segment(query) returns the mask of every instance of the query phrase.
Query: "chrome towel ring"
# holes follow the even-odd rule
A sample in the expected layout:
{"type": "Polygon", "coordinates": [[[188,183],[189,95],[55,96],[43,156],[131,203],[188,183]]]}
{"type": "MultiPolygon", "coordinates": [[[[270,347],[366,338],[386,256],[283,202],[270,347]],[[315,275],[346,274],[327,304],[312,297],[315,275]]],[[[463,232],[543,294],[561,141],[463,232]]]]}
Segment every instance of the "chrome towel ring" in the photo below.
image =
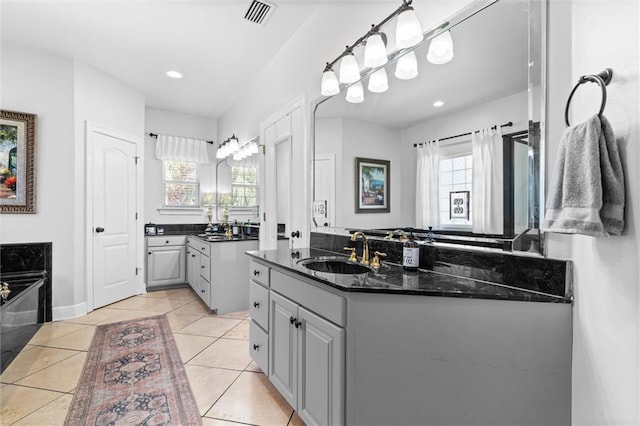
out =
{"type": "Polygon", "coordinates": [[[597,84],[600,86],[602,94],[602,99],[600,109],[597,116],[601,116],[606,106],[607,96],[606,86],[610,83],[613,73],[611,68],[606,68],[601,72],[594,75],[584,75],[580,77],[577,84],[575,85],[568,98],[565,110],[565,122],[567,126],[570,126],[569,119],[569,109],[572,98],[579,86],[587,82],[592,82],[597,84]]]}

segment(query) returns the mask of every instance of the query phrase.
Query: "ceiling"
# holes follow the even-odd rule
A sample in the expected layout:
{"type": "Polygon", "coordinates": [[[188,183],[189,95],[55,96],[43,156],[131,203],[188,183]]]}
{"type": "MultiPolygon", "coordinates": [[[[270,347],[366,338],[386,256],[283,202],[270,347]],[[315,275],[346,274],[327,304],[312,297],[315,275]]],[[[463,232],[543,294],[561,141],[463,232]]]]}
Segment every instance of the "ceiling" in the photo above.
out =
{"type": "Polygon", "coordinates": [[[2,9],[1,19],[2,39],[42,49],[75,59],[109,74],[143,94],[148,106],[173,111],[215,118],[221,117],[240,93],[304,22],[321,2],[311,1],[276,1],[276,6],[263,26],[243,19],[251,0],[150,0],[117,1],[93,0],[5,0],[0,2],[2,9]],[[185,76],[180,80],[170,79],[164,74],[170,70],[177,70],[185,76]]]}

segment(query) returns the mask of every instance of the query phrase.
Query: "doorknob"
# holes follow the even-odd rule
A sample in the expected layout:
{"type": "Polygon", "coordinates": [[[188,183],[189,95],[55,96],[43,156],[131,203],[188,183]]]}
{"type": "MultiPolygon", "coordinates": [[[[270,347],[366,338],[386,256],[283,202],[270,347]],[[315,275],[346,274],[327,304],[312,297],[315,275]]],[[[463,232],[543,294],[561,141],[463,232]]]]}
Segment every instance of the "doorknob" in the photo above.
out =
{"type": "Polygon", "coordinates": [[[291,236],[293,238],[300,238],[300,231],[298,230],[293,232],[292,231],[291,236]]]}
{"type": "Polygon", "coordinates": [[[101,227],[96,227],[95,230],[96,233],[100,233],[104,232],[105,229],[101,227]]]}

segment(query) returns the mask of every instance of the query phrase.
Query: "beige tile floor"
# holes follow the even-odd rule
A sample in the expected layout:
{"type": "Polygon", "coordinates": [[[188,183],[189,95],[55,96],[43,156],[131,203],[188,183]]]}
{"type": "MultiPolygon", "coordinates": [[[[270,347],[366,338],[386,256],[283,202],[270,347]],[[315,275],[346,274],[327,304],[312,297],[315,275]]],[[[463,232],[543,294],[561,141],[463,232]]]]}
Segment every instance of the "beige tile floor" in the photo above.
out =
{"type": "Polygon", "coordinates": [[[151,292],[124,300],[75,319],[45,324],[7,369],[0,376],[0,425],[62,425],[72,400],[96,326],[102,324],[164,313],[168,319],[205,426],[229,426],[240,424],[282,426],[304,424],[294,411],[275,389],[250,357],[248,347],[249,324],[248,311],[219,315],[213,315],[189,288],[151,292]]]}

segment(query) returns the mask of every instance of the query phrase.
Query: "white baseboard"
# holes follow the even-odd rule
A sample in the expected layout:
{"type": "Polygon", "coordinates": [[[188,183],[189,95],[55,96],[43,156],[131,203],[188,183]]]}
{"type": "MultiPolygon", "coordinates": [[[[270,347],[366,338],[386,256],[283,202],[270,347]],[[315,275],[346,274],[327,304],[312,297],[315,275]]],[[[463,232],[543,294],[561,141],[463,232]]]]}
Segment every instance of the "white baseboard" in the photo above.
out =
{"type": "Polygon", "coordinates": [[[52,312],[52,317],[53,321],[57,321],[61,320],[77,318],[78,317],[87,314],[87,308],[86,301],[75,305],[58,307],[53,307],[52,312]]]}

